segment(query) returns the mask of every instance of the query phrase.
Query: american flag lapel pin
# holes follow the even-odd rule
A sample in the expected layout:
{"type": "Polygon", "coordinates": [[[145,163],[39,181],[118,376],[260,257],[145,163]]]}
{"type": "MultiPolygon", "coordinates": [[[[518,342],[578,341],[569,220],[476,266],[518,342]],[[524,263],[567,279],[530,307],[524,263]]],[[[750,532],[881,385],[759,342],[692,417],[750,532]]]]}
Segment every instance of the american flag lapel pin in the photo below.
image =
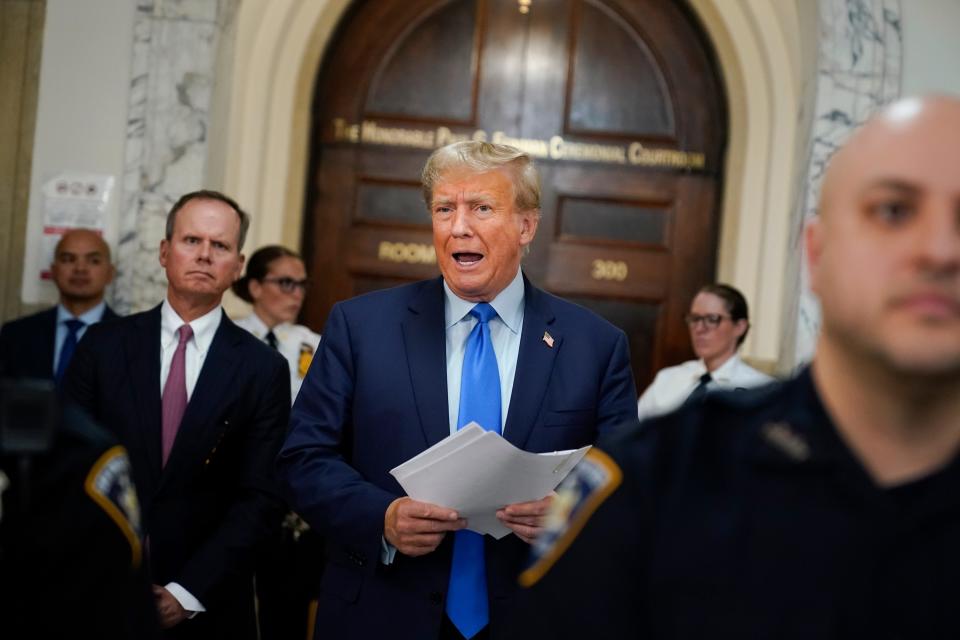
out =
{"type": "Polygon", "coordinates": [[[548,347],[553,348],[554,344],[554,339],[549,333],[545,331],[542,340],[546,343],[548,347]]]}

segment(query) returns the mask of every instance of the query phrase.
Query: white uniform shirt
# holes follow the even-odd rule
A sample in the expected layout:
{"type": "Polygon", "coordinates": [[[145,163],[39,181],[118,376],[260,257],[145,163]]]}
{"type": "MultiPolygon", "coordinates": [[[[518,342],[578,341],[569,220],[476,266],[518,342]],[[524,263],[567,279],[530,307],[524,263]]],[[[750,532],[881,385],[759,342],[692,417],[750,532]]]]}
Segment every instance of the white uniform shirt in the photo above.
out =
{"type": "MultiPolygon", "coordinates": [[[[288,362],[290,372],[291,390],[291,401],[295,400],[311,362],[321,340],[321,335],[314,332],[305,326],[283,323],[273,328],[273,332],[277,339],[277,350],[288,362]]],[[[260,340],[266,343],[266,337],[269,330],[259,317],[254,313],[246,317],[235,321],[237,325],[248,331],[260,340]]]]}
{"type": "MultiPolygon", "coordinates": [[[[641,420],[654,416],[665,414],[680,406],[700,383],[700,377],[708,371],[702,360],[691,360],[675,366],[664,368],[658,372],[652,384],[644,391],[638,402],[638,415],[641,420]]],[[[760,386],[775,379],[745,364],[736,353],[711,374],[712,380],[708,385],[708,390],[723,389],[743,389],[760,386]]]]}

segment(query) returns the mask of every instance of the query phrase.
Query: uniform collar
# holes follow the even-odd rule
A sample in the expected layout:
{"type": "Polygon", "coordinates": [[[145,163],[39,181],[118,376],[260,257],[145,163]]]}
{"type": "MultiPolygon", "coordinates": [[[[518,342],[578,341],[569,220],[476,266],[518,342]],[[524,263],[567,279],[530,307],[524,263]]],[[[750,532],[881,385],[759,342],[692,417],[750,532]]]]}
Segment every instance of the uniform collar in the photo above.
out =
{"type": "MultiPolygon", "coordinates": [[[[734,380],[737,370],[740,366],[741,360],[736,352],[730,357],[723,364],[710,374],[712,380],[725,385],[729,384],[734,380]]],[[[707,368],[704,361],[701,358],[697,363],[695,379],[699,379],[703,374],[707,373],[707,368]]]]}
{"type": "MultiPolygon", "coordinates": [[[[255,312],[252,312],[244,321],[245,328],[256,337],[263,340],[271,330],[255,312]]],[[[291,323],[284,322],[275,326],[272,330],[276,336],[285,333],[291,325],[291,323]]]]}
{"type": "Polygon", "coordinates": [[[779,385],[762,389],[756,392],[777,394],[777,401],[768,404],[772,409],[753,429],[749,458],[759,466],[803,473],[815,470],[831,483],[836,490],[847,492],[851,499],[886,510],[898,508],[899,503],[889,494],[898,488],[930,481],[929,489],[922,494],[918,503],[909,505],[910,513],[928,515],[960,508],[960,492],[956,491],[960,478],[960,455],[956,456],[944,467],[926,476],[897,487],[879,487],[861,462],[842,438],[819,396],[810,368],[806,366],[795,378],[779,385]]]}

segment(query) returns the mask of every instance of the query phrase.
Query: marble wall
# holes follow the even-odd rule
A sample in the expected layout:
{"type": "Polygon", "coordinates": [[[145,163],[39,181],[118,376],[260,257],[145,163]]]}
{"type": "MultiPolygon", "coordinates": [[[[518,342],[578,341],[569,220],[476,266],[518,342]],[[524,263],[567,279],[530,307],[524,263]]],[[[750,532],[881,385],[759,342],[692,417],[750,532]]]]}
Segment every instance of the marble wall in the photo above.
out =
{"type": "MultiPolygon", "coordinates": [[[[809,164],[791,235],[792,252],[802,253],[802,231],[804,223],[817,212],[817,202],[824,169],[831,155],[849,136],[852,132],[882,106],[899,97],[901,88],[902,52],[901,9],[900,0],[820,0],[820,40],[816,105],[812,124],[809,164]]],[[[820,323],[819,305],[810,291],[803,260],[797,260],[798,269],[787,277],[794,284],[786,289],[799,292],[792,302],[794,311],[788,317],[797,318],[793,353],[784,354],[793,364],[808,361],[812,356],[820,323]]]]}
{"type": "Polygon", "coordinates": [[[164,236],[166,212],[181,194],[205,187],[207,147],[211,96],[214,82],[219,38],[225,21],[231,14],[237,0],[137,0],[135,19],[119,238],[117,249],[117,273],[113,302],[122,314],[151,308],[162,299],[166,290],[166,281],[157,259],[159,243],[164,236]]]}

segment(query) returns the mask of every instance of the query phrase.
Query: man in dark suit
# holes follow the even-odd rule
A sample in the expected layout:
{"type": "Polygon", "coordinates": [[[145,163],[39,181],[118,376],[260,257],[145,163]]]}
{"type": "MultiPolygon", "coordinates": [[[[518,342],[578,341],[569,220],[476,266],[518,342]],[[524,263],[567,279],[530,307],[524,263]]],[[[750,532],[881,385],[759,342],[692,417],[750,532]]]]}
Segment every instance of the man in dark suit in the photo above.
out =
{"type": "Polygon", "coordinates": [[[408,498],[388,471],[474,420],[525,450],[543,453],[591,444],[600,432],[635,418],[635,394],[625,334],[591,312],[534,288],[520,270],[521,259],[535,235],[539,220],[539,179],[530,157],[512,147],[470,141],[441,148],[430,157],[423,173],[424,195],[432,216],[435,250],[443,277],[378,292],[337,304],[331,312],[321,344],[292,412],[290,431],[278,462],[294,509],[328,538],[327,563],[322,582],[316,628],[323,638],[507,638],[520,611],[514,606],[515,582],[530,543],[539,533],[550,498],[506,506],[496,514],[514,533],[497,541],[465,530],[467,524],[454,510],[408,498]]]}
{"type": "Polygon", "coordinates": [[[15,378],[61,379],[77,344],[91,324],[118,317],[104,301],[104,290],[114,277],[109,247],[99,234],[89,229],[76,229],[65,232],[56,246],[51,269],[52,278],[59,291],[60,300],[57,306],[35,314],[6,323],[0,329],[0,376],[15,378]]]}
{"type": "Polygon", "coordinates": [[[257,546],[280,520],[282,505],[275,487],[273,461],[282,440],[289,414],[289,375],[284,358],[229,320],[221,308],[222,294],[240,274],[244,259],[240,253],[249,219],[232,199],[211,190],[185,194],[168,214],[166,236],[160,246],[160,259],[169,283],[165,301],[152,310],[92,328],[79,347],[65,379],[65,393],[116,434],[129,451],[140,501],[159,617],[170,638],[256,638],[252,580],[252,562],[257,546]]]}

